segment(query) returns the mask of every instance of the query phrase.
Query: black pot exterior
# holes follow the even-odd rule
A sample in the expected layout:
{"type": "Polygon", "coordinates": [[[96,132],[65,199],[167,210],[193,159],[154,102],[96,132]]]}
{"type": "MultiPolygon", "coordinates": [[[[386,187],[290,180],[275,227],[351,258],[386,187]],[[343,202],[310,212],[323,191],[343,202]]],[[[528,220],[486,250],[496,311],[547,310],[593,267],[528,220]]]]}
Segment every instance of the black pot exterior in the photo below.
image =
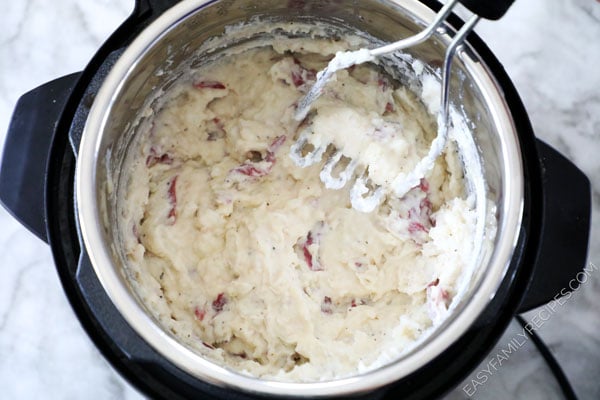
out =
{"type": "MultiPolygon", "coordinates": [[[[50,244],[61,281],[73,308],[87,333],[106,358],[124,377],[145,394],[153,398],[211,398],[248,399],[256,397],[203,382],[184,372],[163,358],[139,337],[118,312],[101,286],[85,253],[81,250],[74,198],[75,156],[92,99],[124,47],[146,26],[174,2],[165,0],[138,0],[133,14],[111,37],[97,53],[83,72],[59,79],[24,96],[13,116],[0,171],[0,200],[27,227],[50,244]],[[27,154],[23,168],[14,168],[14,154],[27,154]],[[51,98],[58,99],[54,107],[44,112],[36,111],[51,98]],[[45,192],[45,204],[40,200],[45,192]]],[[[472,33],[467,39],[486,62],[502,88],[517,127],[525,174],[524,213],[518,243],[504,279],[494,298],[469,330],[441,355],[419,370],[389,386],[359,398],[395,398],[420,399],[440,396],[461,382],[481,361],[496,343],[515,314],[542,304],[563,293],[563,289],[576,289],[568,283],[585,266],[590,220],[590,182],[576,167],[542,142],[536,140],[523,105],[503,67],[479,38],[472,33]],[[568,248],[562,252],[554,251],[563,236],[555,233],[562,229],[569,229],[568,248]],[[567,184],[571,185],[567,197],[559,189],[567,184]]],[[[463,24],[457,17],[449,19],[455,27],[463,24]]],[[[439,4],[425,1],[434,9],[439,9],[439,4]]]]}

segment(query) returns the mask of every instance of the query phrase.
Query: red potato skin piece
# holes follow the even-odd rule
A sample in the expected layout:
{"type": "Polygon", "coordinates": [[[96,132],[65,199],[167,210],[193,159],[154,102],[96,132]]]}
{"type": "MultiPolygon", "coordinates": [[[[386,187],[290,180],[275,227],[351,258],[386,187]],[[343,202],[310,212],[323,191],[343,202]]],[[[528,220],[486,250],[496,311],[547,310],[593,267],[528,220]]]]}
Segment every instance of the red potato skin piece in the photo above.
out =
{"type": "Polygon", "coordinates": [[[226,87],[223,83],[216,81],[200,81],[196,83],[195,82],[193,86],[198,89],[207,89],[205,88],[212,89],[216,89],[221,90],[226,89],[226,87]]]}
{"type": "Polygon", "coordinates": [[[176,186],[178,178],[177,174],[171,181],[169,185],[168,194],[169,201],[171,205],[171,208],[169,212],[168,217],[172,222],[172,224],[175,224],[177,216],[177,209],[176,211],[177,203],[177,199],[176,186]]]}
{"type": "Polygon", "coordinates": [[[228,301],[224,293],[219,293],[216,298],[212,303],[212,309],[217,313],[221,312],[224,308],[228,301]]]}
{"type": "MultiPolygon", "coordinates": [[[[448,292],[442,288],[440,288],[441,290],[441,299],[445,301],[448,300],[449,296],[448,292]]],[[[431,282],[427,285],[428,289],[429,287],[438,286],[440,281],[438,277],[433,281],[431,282]]]]}
{"type": "Polygon", "coordinates": [[[439,284],[439,278],[436,278],[436,279],[428,284],[427,287],[436,286],[439,284]]]}
{"type": "Polygon", "coordinates": [[[292,82],[296,88],[305,85],[306,81],[304,77],[305,75],[307,80],[312,80],[316,79],[317,71],[312,69],[308,69],[302,66],[300,62],[297,58],[294,58],[294,64],[298,65],[298,70],[292,70],[291,75],[292,82]]]}
{"type": "Polygon", "coordinates": [[[420,211],[425,213],[428,217],[431,212],[432,208],[432,205],[429,199],[428,198],[424,198],[420,203],[420,211]]]}
{"type": "Polygon", "coordinates": [[[445,301],[449,299],[449,295],[447,291],[443,289],[441,289],[442,291],[442,299],[445,301]]]}
{"type": "Polygon", "coordinates": [[[413,233],[421,231],[422,232],[428,232],[428,228],[427,230],[421,223],[413,221],[409,223],[408,231],[412,234],[413,233]]]}
{"type": "Polygon", "coordinates": [[[233,172],[252,177],[256,178],[261,177],[268,175],[271,171],[273,166],[276,162],[275,152],[284,144],[286,140],[286,136],[282,135],[274,139],[274,141],[269,145],[265,159],[266,162],[268,163],[266,167],[262,167],[258,166],[252,162],[247,161],[238,167],[235,168],[231,171],[233,172]]]}
{"type": "Polygon", "coordinates": [[[307,236],[306,240],[302,247],[303,254],[305,261],[307,264],[310,270],[313,270],[313,256],[308,248],[308,247],[314,243],[313,241],[312,234],[310,231],[307,236]]]}
{"type": "Polygon", "coordinates": [[[206,311],[197,307],[196,307],[194,311],[194,314],[199,321],[203,321],[204,318],[206,314],[206,311]]]}
{"type": "Polygon", "coordinates": [[[170,165],[173,163],[173,158],[167,153],[159,154],[155,147],[151,147],[150,151],[150,155],[146,158],[146,167],[150,168],[157,164],[161,164],[170,165]]]}
{"type": "Polygon", "coordinates": [[[333,313],[332,304],[332,300],[330,297],[326,296],[325,295],[321,304],[321,311],[326,314],[331,314],[333,313]]]}
{"type": "Polygon", "coordinates": [[[389,82],[387,79],[380,77],[377,81],[378,86],[384,91],[388,89],[390,85],[389,86],[389,82]]]}
{"type": "Polygon", "coordinates": [[[422,178],[420,181],[419,187],[421,191],[426,192],[428,192],[430,188],[428,180],[426,178],[422,178]]]}
{"type": "MultiPolygon", "coordinates": [[[[409,233],[413,234],[417,232],[423,232],[428,233],[431,227],[435,227],[435,220],[431,217],[432,205],[428,197],[425,197],[420,201],[418,209],[414,208],[410,209],[408,213],[408,217],[410,221],[408,229],[409,233]]],[[[429,182],[424,178],[422,178],[418,186],[421,191],[427,194],[430,188],[429,182]]]]}
{"type": "Polygon", "coordinates": [[[301,246],[302,254],[305,261],[308,267],[312,271],[323,271],[324,269],[319,259],[319,255],[311,253],[309,247],[314,244],[319,245],[320,241],[321,230],[323,227],[323,221],[320,221],[317,225],[308,232],[306,237],[303,241],[299,241],[298,245],[301,246]]]}
{"type": "Polygon", "coordinates": [[[425,197],[420,203],[418,212],[415,208],[409,210],[408,216],[410,220],[408,229],[409,233],[423,232],[428,233],[430,228],[430,226],[434,226],[434,220],[433,222],[430,215],[431,211],[431,204],[429,200],[425,197]]]}
{"type": "Polygon", "coordinates": [[[270,144],[270,145],[267,151],[267,154],[265,158],[266,161],[272,164],[275,164],[276,160],[275,156],[275,152],[284,144],[286,140],[286,136],[282,135],[278,137],[270,144]]]}
{"type": "Polygon", "coordinates": [[[164,154],[160,156],[155,156],[151,155],[147,157],[146,161],[146,165],[149,169],[150,168],[157,164],[161,164],[170,165],[172,164],[173,160],[168,154],[164,154]]]}
{"type": "Polygon", "coordinates": [[[307,235],[306,239],[302,245],[302,251],[304,259],[308,267],[312,271],[323,271],[324,269],[318,259],[315,259],[315,257],[311,252],[309,248],[312,244],[316,243],[311,230],[307,235]]]}
{"type": "Polygon", "coordinates": [[[298,87],[303,85],[305,82],[303,78],[302,77],[301,73],[296,71],[292,71],[292,81],[294,85],[294,86],[298,87]]]}
{"type": "Polygon", "coordinates": [[[249,163],[245,163],[240,166],[234,169],[233,168],[233,172],[239,173],[247,176],[254,177],[261,177],[266,175],[270,172],[270,168],[267,170],[260,169],[253,165],[249,163]]]}
{"type": "Polygon", "coordinates": [[[357,303],[356,299],[352,299],[351,302],[350,307],[353,308],[358,306],[359,305],[365,305],[366,303],[362,298],[359,303],[357,303]]]}
{"type": "Polygon", "coordinates": [[[281,135],[281,136],[276,137],[269,147],[269,151],[273,153],[277,151],[285,142],[287,138],[286,137],[285,135],[281,135]]]}

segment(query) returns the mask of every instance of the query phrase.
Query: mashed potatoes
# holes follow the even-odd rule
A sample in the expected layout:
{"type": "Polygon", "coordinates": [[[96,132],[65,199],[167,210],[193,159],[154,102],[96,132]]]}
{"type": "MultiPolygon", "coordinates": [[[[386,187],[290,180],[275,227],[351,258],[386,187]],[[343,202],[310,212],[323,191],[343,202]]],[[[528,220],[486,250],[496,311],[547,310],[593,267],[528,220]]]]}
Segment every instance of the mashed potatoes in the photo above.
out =
{"type": "Polygon", "coordinates": [[[282,380],[313,381],[352,375],[394,359],[444,317],[456,290],[457,279],[471,256],[475,215],[466,198],[461,163],[452,145],[421,184],[401,199],[388,196],[374,212],[364,214],[350,207],[349,184],[341,190],[327,190],[318,177],[331,148],[320,163],[299,169],[290,158],[290,149],[300,130],[310,126],[315,137],[351,152],[352,156],[369,165],[371,176],[382,184],[411,169],[427,152],[436,131],[435,119],[415,95],[372,66],[361,65],[337,73],[305,122],[294,121],[295,106],[335,51],[348,45],[342,41],[292,39],[273,45],[247,49],[201,67],[169,89],[164,102],[131,146],[119,206],[122,217],[120,227],[127,259],[127,274],[141,301],[164,328],[189,347],[220,364],[242,373],[282,380]]]}

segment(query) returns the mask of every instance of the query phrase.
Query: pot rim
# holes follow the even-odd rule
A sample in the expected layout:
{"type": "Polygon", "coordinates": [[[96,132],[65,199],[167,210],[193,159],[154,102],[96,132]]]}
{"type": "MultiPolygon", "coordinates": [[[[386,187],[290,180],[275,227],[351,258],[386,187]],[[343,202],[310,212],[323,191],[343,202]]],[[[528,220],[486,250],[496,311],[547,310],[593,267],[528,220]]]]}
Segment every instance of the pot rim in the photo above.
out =
{"type": "MultiPolygon", "coordinates": [[[[398,360],[364,374],[322,382],[285,382],[255,378],[237,373],[203,358],[163,331],[134,297],[117,269],[112,267],[111,249],[104,241],[96,184],[96,171],[100,166],[99,154],[102,136],[115,99],[138,61],[168,32],[196,11],[213,2],[208,0],[185,0],[166,11],[139,34],[123,53],[103,83],[92,106],[83,132],[75,173],[77,210],[81,236],[95,272],[102,286],[119,312],[140,336],[164,357],[193,376],[220,386],[232,387],[243,391],[275,395],[319,397],[363,392],[383,386],[411,374],[438,356],[470,327],[494,296],[509,266],[518,238],[522,219],[524,199],[523,167],[517,131],[509,108],[502,95],[502,89],[482,59],[472,60],[464,54],[457,54],[471,73],[488,104],[498,104],[490,110],[498,131],[502,133],[500,142],[502,149],[503,175],[511,178],[503,180],[503,206],[505,210],[498,224],[500,229],[493,256],[478,286],[466,301],[462,311],[445,322],[445,329],[439,329],[429,337],[427,345],[409,353],[398,360]]],[[[416,15],[426,23],[432,20],[435,13],[417,0],[389,0],[416,15]]]]}

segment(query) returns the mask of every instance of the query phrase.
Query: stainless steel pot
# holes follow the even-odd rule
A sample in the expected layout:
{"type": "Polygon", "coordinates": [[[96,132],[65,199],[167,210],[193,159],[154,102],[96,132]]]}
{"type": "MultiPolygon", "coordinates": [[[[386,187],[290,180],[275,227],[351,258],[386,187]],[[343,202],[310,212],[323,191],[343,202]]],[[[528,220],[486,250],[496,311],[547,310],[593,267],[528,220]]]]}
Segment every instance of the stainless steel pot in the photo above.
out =
{"type": "MultiPolygon", "coordinates": [[[[199,57],[194,51],[209,38],[223,33],[225,26],[258,16],[286,20],[328,20],[335,25],[349,25],[383,40],[393,40],[416,32],[433,19],[435,13],[417,1],[376,1],[323,3],[317,1],[304,3],[299,11],[280,1],[255,2],[243,1],[209,2],[205,1],[184,1],[167,11],[144,31],[124,52],[105,81],[94,102],[82,138],[77,167],[77,201],[82,235],[96,273],[111,298],[121,313],[140,335],[169,360],[198,378],[248,391],[281,395],[292,393],[299,396],[321,396],[368,391],[408,375],[426,364],[441,353],[465,332],[494,296],[511,260],[521,224],[523,205],[523,171],[517,134],[509,110],[491,73],[475,52],[467,47],[460,52],[458,67],[465,77],[466,84],[462,87],[464,108],[471,121],[477,121],[476,140],[480,147],[490,194],[498,206],[498,233],[491,258],[487,264],[480,265],[463,302],[457,308],[450,319],[429,338],[406,356],[387,366],[356,377],[316,383],[286,383],[255,379],[228,370],[202,358],[164,332],[137,301],[124,277],[123,261],[115,247],[121,242],[115,229],[111,229],[117,222],[115,195],[107,195],[107,185],[118,185],[123,160],[130,138],[122,136],[131,131],[132,116],[138,115],[157,89],[169,84],[179,64],[191,57],[199,57]],[[102,210],[108,211],[108,221],[104,220],[102,210]]],[[[414,56],[430,64],[443,58],[444,47],[451,37],[440,32],[435,40],[412,50],[414,56]]]]}
{"type": "MultiPolygon", "coordinates": [[[[393,41],[420,30],[432,20],[435,12],[417,0],[313,1],[187,0],[174,5],[145,28],[124,50],[112,55],[119,60],[103,74],[100,67],[91,72],[105,76],[85,120],[78,122],[75,107],[68,102],[58,127],[69,123],[73,132],[84,121],[85,126],[79,147],[76,134],[71,136],[77,159],[75,182],[77,225],[95,274],[119,313],[140,337],[162,357],[196,379],[243,392],[287,396],[324,396],[356,394],[371,391],[416,374],[432,365],[457,343],[472,340],[472,332],[483,326],[502,329],[504,325],[496,315],[512,314],[522,295],[516,289],[523,291],[536,259],[540,263],[541,251],[545,249],[541,214],[555,211],[551,203],[542,199],[541,188],[549,184],[538,166],[550,167],[538,158],[535,143],[521,105],[494,58],[475,36],[457,54],[455,79],[452,83],[455,104],[459,101],[468,119],[474,123],[474,137],[480,152],[489,196],[497,206],[498,231],[490,258],[479,267],[469,284],[466,295],[446,322],[422,343],[401,359],[373,371],[350,378],[312,383],[276,382],[251,378],[226,369],[202,358],[178,342],[152,319],[133,293],[123,272],[123,263],[118,250],[119,239],[112,225],[117,222],[115,199],[107,188],[118,185],[122,163],[131,139],[131,117],[137,115],[155,90],[170,83],[178,66],[195,55],[196,49],[211,37],[222,34],[226,26],[258,16],[283,20],[326,21],[337,27],[350,27],[385,41],[393,41]]],[[[411,54],[430,65],[438,65],[456,27],[448,25],[425,44],[409,50],[411,54]]],[[[56,149],[50,155],[46,211],[49,236],[61,240],[54,226],[61,224],[52,216],[57,203],[52,171],[56,149]]],[[[5,153],[0,188],[4,203],[18,215],[26,213],[1,189],[8,184],[10,156],[5,153]]],[[[590,202],[574,205],[584,220],[590,202]]],[[[85,87],[83,83],[74,89],[77,94],[74,104],[82,100],[85,87]]],[[[74,280],[85,280],[81,266],[74,280]]],[[[541,303],[543,296],[530,301],[529,306],[541,303]]],[[[555,154],[543,147],[537,149],[544,154],[555,154]]],[[[578,190],[586,192],[584,177],[578,190]]]]}

